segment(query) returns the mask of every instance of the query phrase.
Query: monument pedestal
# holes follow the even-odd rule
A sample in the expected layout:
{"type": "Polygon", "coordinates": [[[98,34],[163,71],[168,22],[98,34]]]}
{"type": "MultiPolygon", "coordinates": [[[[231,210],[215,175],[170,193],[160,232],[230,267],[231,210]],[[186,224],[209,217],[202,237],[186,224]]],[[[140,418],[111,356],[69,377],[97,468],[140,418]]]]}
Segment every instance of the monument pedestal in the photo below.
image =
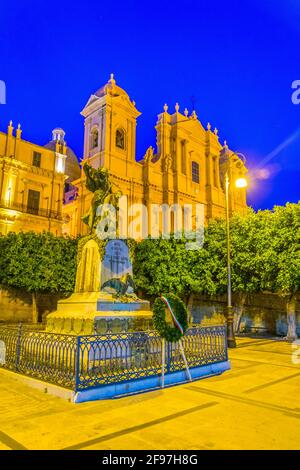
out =
{"type": "Polygon", "coordinates": [[[134,299],[119,300],[109,293],[101,292],[86,292],[84,293],[74,293],[69,298],[59,301],[57,311],[48,315],[46,327],[47,332],[63,334],[88,335],[110,333],[117,333],[131,331],[143,331],[152,329],[152,313],[150,309],[150,303],[144,300],[134,299]]]}
{"type": "Polygon", "coordinates": [[[149,302],[137,298],[134,294],[132,275],[132,265],[129,258],[129,250],[127,244],[121,240],[108,240],[104,252],[98,239],[94,237],[86,237],[81,245],[77,267],[75,291],[69,298],[59,301],[57,311],[47,315],[46,332],[65,334],[86,335],[152,330],[152,315],[149,302]]]}

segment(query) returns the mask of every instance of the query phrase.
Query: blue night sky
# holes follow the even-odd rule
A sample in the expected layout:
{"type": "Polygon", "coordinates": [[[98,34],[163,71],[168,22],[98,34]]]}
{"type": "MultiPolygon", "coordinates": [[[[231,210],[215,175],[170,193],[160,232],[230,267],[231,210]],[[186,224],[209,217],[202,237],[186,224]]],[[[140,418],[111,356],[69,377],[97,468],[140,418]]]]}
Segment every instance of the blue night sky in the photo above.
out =
{"type": "Polygon", "coordinates": [[[221,142],[226,139],[231,149],[246,154],[251,178],[249,203],[256,208],[270,208],[275,204],[298,201],[300,197],[300,105],[291,104],[292,82],[300,78],[300,0],[177,1],[124,1],[104,2],[99,0],[47,2],[14,0],[1,2],[0,31],[0,79],[7,83],[7,105],[0,105],[0,130],[6,131],[8,121],[12,119],[15,126],[20,122],[23,129],[23,138],[43,145],[50,140],[52,129],[58,125],[65,129],[68,143],[81,158],[83,143],[83,119],[79,113],[91,94],[107,81],[110,73],[114,72],[117,83],[128,92],[142,114],[137,125],[137,159],[141,158],[149,145],[155,145],[155,122],[166,101],[171,111],[178,100],[181,111],[187,106],[191,111],[191,96],[196,97],[195,109],[204,127],[209,122],[218,128],[221,142]]]}

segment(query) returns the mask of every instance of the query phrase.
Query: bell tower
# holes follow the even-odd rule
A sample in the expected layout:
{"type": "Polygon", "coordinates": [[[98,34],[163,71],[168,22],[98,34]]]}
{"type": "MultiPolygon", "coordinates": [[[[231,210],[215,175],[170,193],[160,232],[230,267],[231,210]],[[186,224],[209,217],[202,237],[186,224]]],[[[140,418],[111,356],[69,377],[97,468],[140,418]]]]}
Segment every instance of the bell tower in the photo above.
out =
{"type": "Polygon", "coordinates": [[[111,74],[109,81],[101,88],[91,95],[87,103],[81,113],[84,117],[84,159],[95,168],[104,167],[113,172],[116,172],[128,162],[134,162],[136,150],[136,119],[141,113],[136,109],[134,101],[131,101],[127,93],[117,85],[113,74],[111,74]]]}

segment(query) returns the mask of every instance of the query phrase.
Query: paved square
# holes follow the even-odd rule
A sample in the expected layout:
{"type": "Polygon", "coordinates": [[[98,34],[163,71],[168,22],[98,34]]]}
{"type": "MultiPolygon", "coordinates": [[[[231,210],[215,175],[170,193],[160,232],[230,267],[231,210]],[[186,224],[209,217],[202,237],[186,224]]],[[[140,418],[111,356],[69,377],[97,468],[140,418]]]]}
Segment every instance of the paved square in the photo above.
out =
{"type": "Polygon", "coordinates": [[[286,342],[263,339],[239,338],[237,350],[230,350],[231,370],[220,376],[170,388],[119,399],[86,403],[76,405],[34,389],[16,381],[13,376],[0,370],[0,450],[11,449],[167,449],[300,449],[300,366],[292,363],[292,346],[286,342]]]}

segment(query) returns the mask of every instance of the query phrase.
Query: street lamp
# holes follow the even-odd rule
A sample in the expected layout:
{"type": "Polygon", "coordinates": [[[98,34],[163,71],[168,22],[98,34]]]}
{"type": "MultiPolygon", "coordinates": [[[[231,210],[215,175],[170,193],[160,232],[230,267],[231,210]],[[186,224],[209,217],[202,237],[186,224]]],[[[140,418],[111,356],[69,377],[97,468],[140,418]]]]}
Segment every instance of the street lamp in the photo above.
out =
{"type": "Polygon", "coordinates": [[[246,188],[247,186],[247,180],[243,177],[239,178],[235,181],[235,184],[236,188],[246,188]]]}
{"type": "MultiPolygon", "coordinates": [[[[228,277],[227,286],[227,339],[228,347],[232,348],[236,348],[236,343],[233,326],[232,296],[231,277],[231,264],[230,241],[230,227],[229,204],[229,186],[230,184],[228,172],[226,172],[225,177],[225,190],[226,212],[226,229],[227,251],[227,279],[228,277]]],[[[235,184],[236,188],[247,188],[247,181],[243,176],[235,180],[235,184]]]]}

